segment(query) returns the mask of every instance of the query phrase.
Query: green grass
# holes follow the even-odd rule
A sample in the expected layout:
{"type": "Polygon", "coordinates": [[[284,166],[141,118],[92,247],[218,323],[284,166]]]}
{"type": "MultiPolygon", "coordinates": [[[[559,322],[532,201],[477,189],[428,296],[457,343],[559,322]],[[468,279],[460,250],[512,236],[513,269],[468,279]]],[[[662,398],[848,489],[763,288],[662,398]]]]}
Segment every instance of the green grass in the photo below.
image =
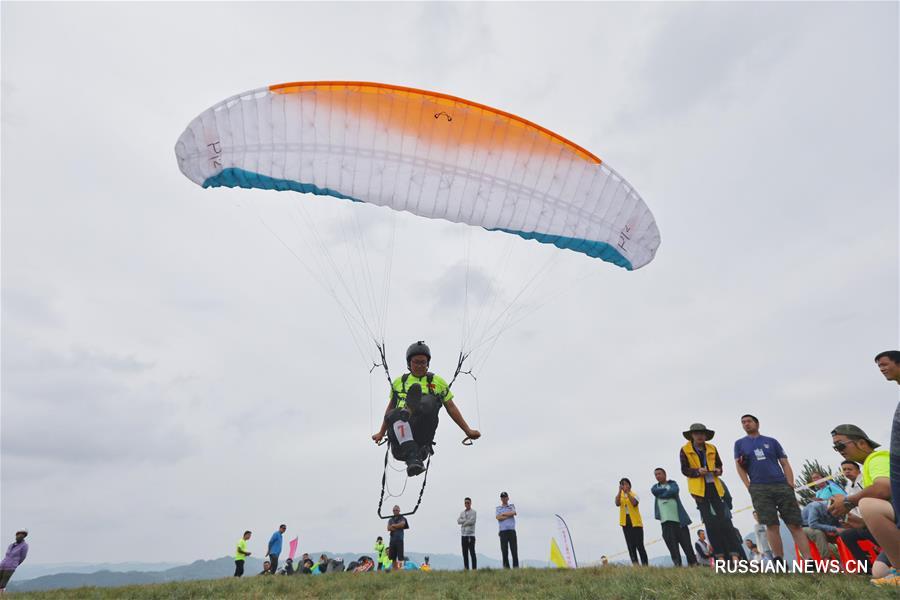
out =
{"type": "Polygon", "coordinates": [[[457,599],[483,598],[542,599],[644,598],[713,600],[735,598],[785,599],[808,598],[898,598],[896,589],[880,589],[870,583],[867,577],[837,574],[823,575],[734,575],[716,574],[707,568],[679,569],[617,567],[572,570],[524,569],[511,571],[485,570],[474,572],[412,572],[359,574],[341,573],[318,576],[267,577],[249,576],[239,579],[234,578],[113,588],[86,588],[16,594],[16,598],[41,599],[89,599],[128,598],[139,599],[250,598],[254,599],[301,598],[420,599],[424,598],[457,599]]]}

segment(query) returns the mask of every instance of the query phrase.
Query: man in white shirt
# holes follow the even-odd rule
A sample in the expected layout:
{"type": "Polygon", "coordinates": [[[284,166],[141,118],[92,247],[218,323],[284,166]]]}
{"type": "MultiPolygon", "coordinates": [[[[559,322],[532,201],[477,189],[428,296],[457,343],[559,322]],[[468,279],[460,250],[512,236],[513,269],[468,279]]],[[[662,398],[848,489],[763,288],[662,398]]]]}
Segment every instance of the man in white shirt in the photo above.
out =
{"type": "Polygon", "coordinates": [[[464,500],[464,509],[460,514],[457,522],[461,527],[461,539],[464,567],[465,571],[469,569],[469,558],[471,555],[471,566],[473,570],[477,570],[477,562],[475,550],[475,527],[477,515],[476,511],[471,508],[471,498],[467,497],[464,500]]]}

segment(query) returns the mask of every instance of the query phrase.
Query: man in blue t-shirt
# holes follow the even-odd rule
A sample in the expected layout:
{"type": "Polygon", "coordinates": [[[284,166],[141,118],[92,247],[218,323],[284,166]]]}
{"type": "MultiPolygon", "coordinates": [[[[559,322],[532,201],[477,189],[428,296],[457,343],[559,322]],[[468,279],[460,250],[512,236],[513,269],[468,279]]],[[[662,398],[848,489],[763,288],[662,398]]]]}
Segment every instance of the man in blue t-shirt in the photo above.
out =
{"type": "Polygon", "coordinates": [[[789,530],[804,559],[809,559],[809,541],[803,530],[803,523],[800,509],[793,489],[794,475],[786,454],[777,439],[759,434],[759,421],[754,415],[746,414],[741,417],[741,424],[747,435],[734,443],[734,455],[738,474],[749,491],[754,509],[758,513],[759,522],[766,526],[768,540],[776,561],[783,561],[783,545],[779,529],[779,515],[789,530]]]}

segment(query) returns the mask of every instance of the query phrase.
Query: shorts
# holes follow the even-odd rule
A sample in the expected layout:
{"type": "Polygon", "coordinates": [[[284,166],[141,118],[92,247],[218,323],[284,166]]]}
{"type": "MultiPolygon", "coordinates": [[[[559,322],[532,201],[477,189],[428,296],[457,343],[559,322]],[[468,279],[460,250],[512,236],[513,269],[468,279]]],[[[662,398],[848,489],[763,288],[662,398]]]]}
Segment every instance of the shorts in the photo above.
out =
{"type": "Polygon", "coordinates": [[[793,490],[788,484],[751,484],[749,490],[754,510],[758,513],[760,523],[768,526],[777,525],[779,515],[786,525],[802,526],[801,512],[793,490]]]}
{"type": "Polygon", "coordinates": [[[391,560],[395,561],[399,561],[403,559],[404,553],[404,544],[402,540],[394,542],[395,541],[390,542],[388,549],[388,556],[391,560]]]}

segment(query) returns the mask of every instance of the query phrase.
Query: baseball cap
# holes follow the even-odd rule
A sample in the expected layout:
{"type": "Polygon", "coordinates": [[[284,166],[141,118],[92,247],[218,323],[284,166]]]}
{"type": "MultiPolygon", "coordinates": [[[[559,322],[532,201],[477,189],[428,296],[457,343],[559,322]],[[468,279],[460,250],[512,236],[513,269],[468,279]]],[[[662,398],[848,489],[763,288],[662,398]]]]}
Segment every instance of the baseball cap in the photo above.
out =
{"type": "Polygon", "coordinates": [[[871,440],[861,428],[855,425],[849,424],[841,424],[834,428],[831,433],[833,435],[838,434],[847,436],[853,438],[865,440],[873,449],[879,447],[880,444],[871,440]]]}

